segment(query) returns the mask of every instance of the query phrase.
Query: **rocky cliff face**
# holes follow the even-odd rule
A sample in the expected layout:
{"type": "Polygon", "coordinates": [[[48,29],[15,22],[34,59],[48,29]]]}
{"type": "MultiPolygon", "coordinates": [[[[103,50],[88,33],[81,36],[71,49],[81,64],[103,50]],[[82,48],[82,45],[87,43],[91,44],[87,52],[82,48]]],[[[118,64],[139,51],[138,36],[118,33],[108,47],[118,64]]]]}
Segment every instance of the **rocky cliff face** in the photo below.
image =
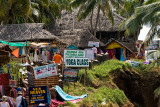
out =
{"type": "Polygon", "coordinates": [[[154,96],[154,90],[158,87],[160,86],[160,75],[158,74],[158,70],[148,72],[144,74],[141,74],[134,71],[128,70],[122,70],[124,71],[118,70],[120,71],[116,71],[112,74],[113,78],[113,81],[120,89],[124,91],[127,97],[128,97],[135,107],[157,107],[158,105],[158,98],[157,100],[154,96]]]}

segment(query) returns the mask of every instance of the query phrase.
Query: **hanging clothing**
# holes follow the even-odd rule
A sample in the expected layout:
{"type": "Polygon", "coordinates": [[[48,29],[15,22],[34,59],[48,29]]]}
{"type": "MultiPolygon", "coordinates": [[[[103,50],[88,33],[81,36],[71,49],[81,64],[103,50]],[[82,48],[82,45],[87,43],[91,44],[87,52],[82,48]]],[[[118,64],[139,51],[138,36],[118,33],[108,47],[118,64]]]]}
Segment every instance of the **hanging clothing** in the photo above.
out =
{"type": "Polygon", "coordinates": [[[37,51],[35,48],[34,58],[34,62],[38,62],[38,58],[37,51]]]}
{"type": "Polygon", "coordinates": [[[125,61],[124,49],[122,47],[121,50],[121,56],[120,60],[123,61],[125,61]]]}
{"type": "Polygon", "coordinates": [[[0,92],[3,97],[5,94],[4,90],[4,86],[2,85],[0,85],[0,92]]]}
{"type": "Polygon", "coordinates": [[[45,51],[42,51],[42,59],[47,62],[46,53],[45,51]]]}
{"type": "Polygon", "coordinates": [[[18,47],[19,49],[19,55],[22,55],[22,47],[18,47]]]}
{"type": "Polygon", "coordinates": [[[22,51],[22,55],[26,55],[25,52],[25,47],[23,47],[22,51]]]}

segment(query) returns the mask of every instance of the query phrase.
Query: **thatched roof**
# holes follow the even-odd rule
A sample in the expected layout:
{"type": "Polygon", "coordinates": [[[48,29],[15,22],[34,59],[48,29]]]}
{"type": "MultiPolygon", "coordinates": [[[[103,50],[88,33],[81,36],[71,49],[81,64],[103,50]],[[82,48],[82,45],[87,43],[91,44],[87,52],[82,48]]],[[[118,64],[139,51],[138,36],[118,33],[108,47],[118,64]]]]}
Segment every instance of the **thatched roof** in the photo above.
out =
{"type": "MultiPolygon", "coordinates": [[[[78,29],[87,29],[87,31],[89,27],[90,29],[90,15],[85,19],[79,22],[77,19],[77,16],[78,10],[75,10],[72,12],[63,11],[61,19],[58,19],[56,22],[55,29],[65,30],[78,29]]],[[[97,31],[118,31],[118,26],[124,21],[126,20],[118,15],[119,14],[113,13],[114,21],[114,26],[112,26],[111,22],[108,17],[101,12],[100,13],[100,17],[99,19],[97,31]]],[[[97,14],[97,9],[95,9],[93,13],[94,13],[93,18],[93,26],[95,26],[97,14]]]]}
{"type": "Polygon", "coordinates": [[[89,31],[80,29],[77,29],[73,30],[63,30],[58,34],[62,36],[59,36],[59,38],[63,41],[61,42],[65,42],[65,43],[70,45],[74,45],[80,48],[84,48],[88,47],[88,42],[91,41],[99,42],[100,44],[100,46],[105,46],[105,44],[103,43],[98,39],[91,34],[90,35],[89,31]]]}
{"type": "Polygon", "coordinates": [[[122,46],[123,47],[124,47],[130,51],[134,53],[135,52],[137,52],[136,44],[131,42],[124,42],[112,39],[111,41],[106,44],[106,47],[113,42],[115,42],[122,46]]]}
{"type": "Polygon", "coordinates": [[[46,40],[50,39],[53,40],[51,39],[59,40],[59,38],[47,31],[48,30],[43,29],[44,24],[42,23],[26,23],[24,24],[16,24],[4,25],[0,26],[0,39],[7,41],[19,41],[34,40],[40,40],[44,39],[46,40]]]}

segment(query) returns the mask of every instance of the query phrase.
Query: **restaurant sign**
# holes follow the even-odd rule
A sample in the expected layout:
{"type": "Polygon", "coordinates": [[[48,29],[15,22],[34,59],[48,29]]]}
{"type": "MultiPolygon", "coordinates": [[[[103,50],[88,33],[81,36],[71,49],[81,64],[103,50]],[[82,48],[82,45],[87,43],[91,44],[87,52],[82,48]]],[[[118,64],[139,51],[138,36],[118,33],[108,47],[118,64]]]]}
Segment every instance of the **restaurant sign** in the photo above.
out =
{"type": "Polygon", "coordinates": [[[57,71],[56,66],[55,64],[49,64],[51,65],[46,65],[32,68],[34,69],[34,71],[35,79],[38,79],[46,77],[51,76],[57,75],[57,71]]]}
{"type": "Polygon", "coordinates": [[[29,87],[29,103],[32,104],[48,103],[49,103],[49,97],[46,97],[50,95],[49,94],[48,87],[46,86],[38,86],[36,87],[29,87]]]}

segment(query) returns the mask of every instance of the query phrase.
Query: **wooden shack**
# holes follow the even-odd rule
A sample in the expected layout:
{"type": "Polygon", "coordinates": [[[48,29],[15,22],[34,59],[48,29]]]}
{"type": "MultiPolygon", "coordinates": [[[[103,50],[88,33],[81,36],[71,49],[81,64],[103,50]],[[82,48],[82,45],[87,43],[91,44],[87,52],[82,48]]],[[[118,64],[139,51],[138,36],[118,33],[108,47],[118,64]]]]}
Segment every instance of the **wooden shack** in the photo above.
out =
{"type": "Polygon", "coordinates": [[[136,57],[135,56],[135,52],[137,51],[136,46],[137,45],[131,42],[126,42],[122,41],[124,42],[121,41],[113,40],[111,41],[106,44],[106,48],[107,50],[109,59],[117,59],[122,61],[136,57]]]}

